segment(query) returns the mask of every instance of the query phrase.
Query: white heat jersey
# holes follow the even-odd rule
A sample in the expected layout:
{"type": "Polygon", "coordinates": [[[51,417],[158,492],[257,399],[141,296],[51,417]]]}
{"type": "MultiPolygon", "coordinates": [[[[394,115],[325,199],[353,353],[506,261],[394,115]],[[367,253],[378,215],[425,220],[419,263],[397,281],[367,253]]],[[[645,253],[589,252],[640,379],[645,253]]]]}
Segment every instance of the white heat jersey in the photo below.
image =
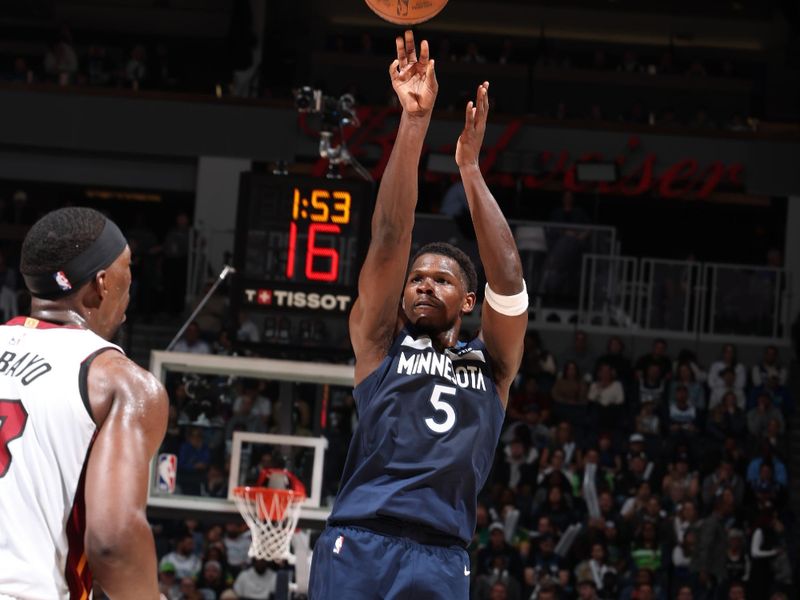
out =
{"type": "Polygon", "coordinates": [[[56,325],[30,318],[19,317],[0,327],[0,597],[51,600],[57,598],[86,599],[91,597],[91,576],[84,551],[85,512],[83,489],[86,460],[97,429],[90,413],[86,383],[87,367],[98,353],[109,348],[122,350],[88,330],[56,325]]]}

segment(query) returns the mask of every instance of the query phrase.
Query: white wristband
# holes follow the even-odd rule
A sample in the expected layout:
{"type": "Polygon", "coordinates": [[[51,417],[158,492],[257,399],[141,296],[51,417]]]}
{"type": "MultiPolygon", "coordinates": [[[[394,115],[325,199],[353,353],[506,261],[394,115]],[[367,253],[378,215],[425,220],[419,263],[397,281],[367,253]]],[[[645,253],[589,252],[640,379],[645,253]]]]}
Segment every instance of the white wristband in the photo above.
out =
{"type": "Polygon", "coordinates": [[[523,278],[523,290],[515,295],[506,296],[497,294],[492,291],[488,283],[485,285],[485,301],[497,312],[506,316],[516,316],[524,313],[528,310],[529,302],[527,287],[523,278]]]}

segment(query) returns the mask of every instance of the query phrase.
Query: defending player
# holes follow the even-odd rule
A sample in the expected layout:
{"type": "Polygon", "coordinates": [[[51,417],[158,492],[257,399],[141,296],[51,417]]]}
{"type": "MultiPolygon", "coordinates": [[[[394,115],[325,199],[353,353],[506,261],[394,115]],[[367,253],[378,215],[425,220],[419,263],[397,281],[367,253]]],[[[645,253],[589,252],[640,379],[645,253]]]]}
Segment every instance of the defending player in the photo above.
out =
{"type": "Polygon", "coordinates": [[[501,427],[510,386],[521,362],[528,301],[519,256],[510,230],[477,166],[488,113],[488,82],[479,86],[475,102],[467,104],[465,126],[458,141],[456,154],[488,282],[479,336],[465,344],[458,342],[463,316],[473,310],[476,298],[476,269],[465,254],[449,244],[429,244],[408,263],[417,192],[418,163],[438,88],[427,42],[422,42],[418,60],[412,33],[406,31],[405,40],[397,38],[397,58],[390,67],[392,83],[403,109],[397,138],[380,187],[372,224],[372,240],[359,278],[359,296],[350,316],[350,334],[356,358],[354,395],[361,420],[350,447],[340,490],[327,527],[315,547],[310,586],[311,600],[384,598],[467,599],[469,592],[470,561],[465,549],[474,531],[477,494],[488,475],[501,427]]]}
{"type": "Polygon", "coordinates": [[[159,599],[153,537],[145,517],[149,460],[157,449],[166,429],[168,400],[164,389],[154,377],[133,363],[110,340],[125,318],[131,280],[130,251],[118,227],[98,212],[87,208],[66,208],[46,214],[31,229],[22,244],[21,271],[33,298],[30,317],[18,317],[0,327],[0,596],[26,599],[89,598],[93,574],[111,599],[159,599]]]}

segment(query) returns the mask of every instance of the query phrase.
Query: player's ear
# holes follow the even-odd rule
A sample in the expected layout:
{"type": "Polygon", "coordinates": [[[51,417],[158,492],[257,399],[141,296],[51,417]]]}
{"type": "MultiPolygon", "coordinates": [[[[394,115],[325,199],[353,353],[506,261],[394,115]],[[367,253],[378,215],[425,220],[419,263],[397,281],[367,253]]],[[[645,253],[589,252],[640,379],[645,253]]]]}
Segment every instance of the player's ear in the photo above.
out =
{"type": "Polygon", "coordinates": [[[461,309],[462,314],[470,314],[474,310],[476,302],[476,294],[473,292],[468,292],[464,298],[461,309]]]}
{"type": "Polygon", "coordinates": [[[82,299],[82,304],[88,308],[98,308],[107,292],[106,287],[106,270],[101,270],[86,284],[82,299]]]}

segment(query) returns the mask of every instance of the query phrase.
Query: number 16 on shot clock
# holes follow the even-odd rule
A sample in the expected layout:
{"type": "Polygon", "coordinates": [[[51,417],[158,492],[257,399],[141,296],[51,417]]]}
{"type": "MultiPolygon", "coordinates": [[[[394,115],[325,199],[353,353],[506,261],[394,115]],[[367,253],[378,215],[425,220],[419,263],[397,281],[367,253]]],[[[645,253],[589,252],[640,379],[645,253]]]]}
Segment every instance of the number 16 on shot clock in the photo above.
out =
{"type": "Polygon", "coordinates": [[[295,278],[297,254],[298,223],[309,220],[305,256],[305,278],[310,281],[331,282],[337,281],[339,274],[339,252],[334,248],[318,246],[318,235],[323,234],[337,235],[342,233],[341,225],[349,225],[352,200],[351,192],[340,190],[312,189],[308,199],[303,197],[299,188],[294,187],[292,210],[292,219],[289,225],[289,238],[286,268],[286,277],[290,280],[295,278]]]}

